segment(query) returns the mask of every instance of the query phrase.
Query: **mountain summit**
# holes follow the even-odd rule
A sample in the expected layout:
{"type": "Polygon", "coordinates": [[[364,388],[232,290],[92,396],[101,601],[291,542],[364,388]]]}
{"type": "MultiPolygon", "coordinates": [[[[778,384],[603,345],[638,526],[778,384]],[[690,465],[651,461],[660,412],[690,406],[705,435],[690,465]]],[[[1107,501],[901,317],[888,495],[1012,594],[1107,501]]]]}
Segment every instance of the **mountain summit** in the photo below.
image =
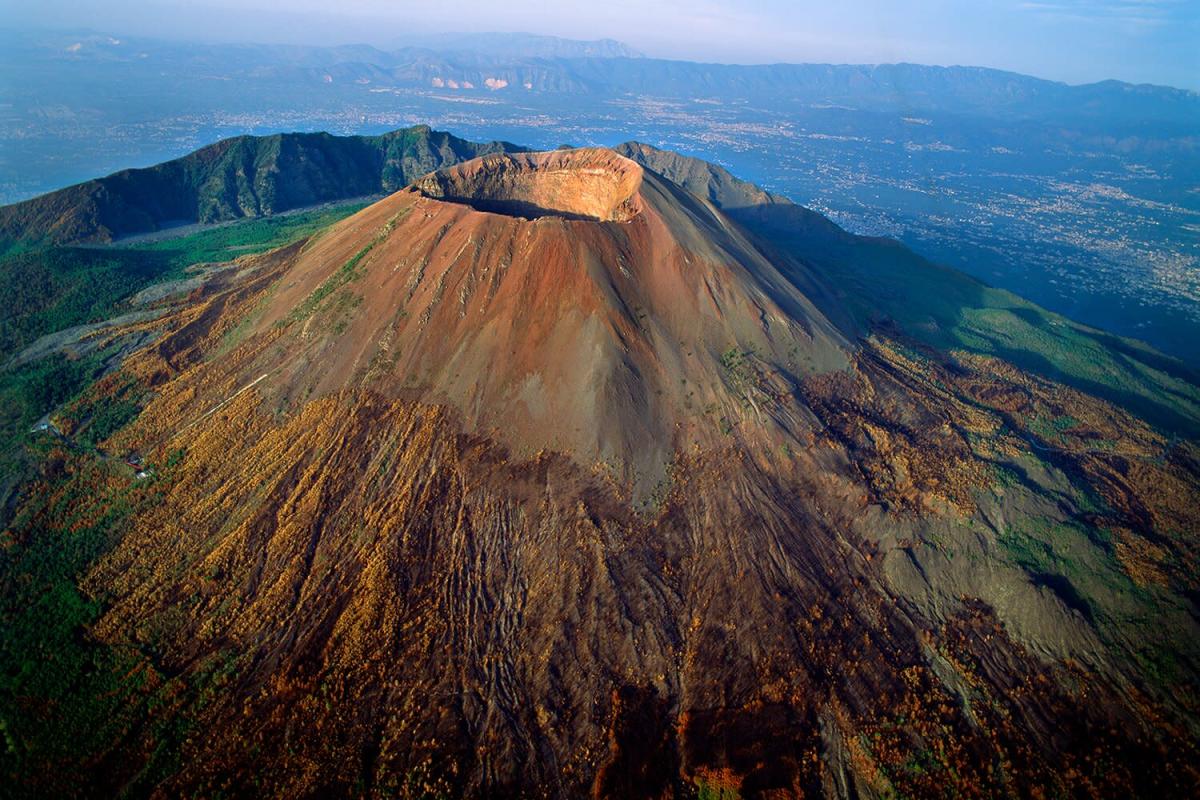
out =
{"type": "Polygon", "coordinates": [[[457,408],[476,431],[491,432],[523,456],[545,449],[570,453],[584,464],[603,463],[647,490],[663,479],[674,454],[726,440],[720,426],[750,406],[780,443],[811,434],[797,410],[774,409],[766,397],[791,394],[802,375],[842,369],[849,365],[848,342],[815,305],[760,252],[754,241],[713,206],[610,150],[588,149],[485,157],[435,172],[330,230],[291,261],[279,288],[263,306],[255,331],[287,327],[270,345],[221,362],[243,383],[265,373],[258,391],[284,398],[321,396],[352,387],[457,408]],[[353,305],[309,301],[351,280],[363,290],[353,305]]]}
{"type": "Polygon", "coordinates": [[[1166,796],[1197,784],[1198,597],[1196,388],[1169,359],[1071,323],[915,256],[895,243],[851,236],[821,217],[697,160],[632,144],[540,153],[496,152],[441,168],[303,241],[205,271],[155,293],[162,316],[119,323],[104,336],[136,336],[141,349],[48,421],[56,437],[40,484],[5,541],[15,555],[102,528],[104,541],[79,581],[97,610],[87,641],[115,665],[103,696],[113,709],[81,758],[29,749],[25,789],[63,794],[62,763],[78,763],[101,791],[164,795],[629,797],[1166,796]],[[97,436],[114,403],[137,411],[131,425],[97,436]],[[1091,369],[1120,377],[1123,393],[1096,397],[1091,369]],[[74,443],[99,438],[95,454],[74,443]]]}

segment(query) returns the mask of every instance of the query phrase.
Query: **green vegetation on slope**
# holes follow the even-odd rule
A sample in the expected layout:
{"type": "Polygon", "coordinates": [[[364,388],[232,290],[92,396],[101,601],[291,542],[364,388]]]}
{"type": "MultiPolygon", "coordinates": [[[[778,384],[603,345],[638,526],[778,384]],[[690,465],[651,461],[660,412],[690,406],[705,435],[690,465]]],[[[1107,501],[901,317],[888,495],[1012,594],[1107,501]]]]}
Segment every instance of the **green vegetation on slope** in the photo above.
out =
{"type": "MultiPolygon", "coordinates": [[[[74,359],[58,354],[20,365],[11,365],[11,358],[39,337],[79,325],[110,319],[125,310],[121,305],[128,297],[155,283],[180,277],[194,264],[226,261],[239,256],[269,250],[307,236],[362,208],[362,203],[352,203],[260,219],[245,220],[150,243],[92,248],[46,247],[0,258],[0,505],[0,520],[12,492],[27,475],[26,445],[39,434],[31,434],[30,427],[96,379],[105,370],[105,352],[74,359]]],[[[88,436],[98,441],[127,421],[137,408],[128,403],[105,411],[88,436]]]]}
{"type": "MultiPolygon", "coordinates": [[[[330,205],[308,210],[267,217],[242,220],[209,228],[175,238],[126,245],[127,249],[141,253],[164,253],[171,268],[178,271],[195,264],[227,261],[243,255],[267,251],[310,235],[364,208],[368,204],[360,201],[330,205]]],[[[109,251],[119,247],[119,243],[104,250],[109,251]]]]}
{"type": "Polygon", "coordinates": [[[828,285],[839,289],[836,301],[853,315],[855,324],[864,331],[879,323],[897,323],[906,335],[942,350],[960,349],[1003,358],[1024,370],[1058,381],[1125,407],[1157,426],[1186,435],[1200,435],[1200,376],[1183,364],[1141,343],[1096,330],[1046,310],[1007,291],[992,288],[959,271],[933,264],[897,242],[850,235],[812,212],[786,203],[733,210],[732,215],[752,230],[760,232],[784,250],[795,254],[828,285]]]}
{"type": "MultiPolygon", "coordinates": [[[[992,288],[964,273],[932,263],[896,241],[851,235],[818,213],[772,196],[705,161],[629,142],[616,150],[722,207],[727,214],[794,259],[788,276],[830,319],[854,338],[881,324],[897,324],[907,336],[941,350],[958,349],[1000,357],[1022,369],[1074,387],[1127,408],[1157,426],[1189,436],[1200,435],[1200,373],[1142,343],[1108,334],[1054,314],[1007,291],[992,288]]],[[[774,259],[787,272],[786,259],[774,259]]]]}
{"type": "Polygon", "coordinates": [[[38,457],[36,453],[30,456],[26,447],[48,434],[31,432],[31,427],[49,411],[61,405],[86,387],[100,374],[105,353],[95,353],[87,357],[73,360],[61,355],[55,355],[12,369],[0,371],[0,524],[6,521],[8,506],[14,493],[29,475],[29,467],[38,457]]]}
{"type": "Polygon", "coordinates": [[[243,136],[223,140],[178,159],[144,169],[127,170],[70,187],[0,209],[0,253],[38,243],[106,242],[123,236],[154,231],[177,222],[210,223],[277,214],[284,211],[392,191],[437,168],[488,153],[523,149],[504,142],[474,143],[421,125],[376,136],[334,136],[327,133],[288,133],[261,137],[243,136]]]}
{"type": "Polygon", "coordinates": [[[121,250],[55,247],[25,253],[0,260],[0,359],[6,360],[38,337],[77,325],[103,320],[114,315],[120,301],[156,280],[175,276],[180,270],[173,270],[166,254],[121,250]]]}
{"type": "MultiPolygon", "coordinates": [[[[173,772],[178,748],[190,727],[189,714],[157,715],[181,694],[202,699],[229,676],[230,660],[218,653],[192,678],[170,678],[155,667],[153,638],[142,647],[113,648],[93,641],[86,632],[102,613],[102,604],[79,588],[80,576],[122,536],[132,516],[159,501],[170,485],[173,464],[147,465],[151,477],[136,481],[130,468],[95,451],[95,446],[137,417],[141,400],[120,388],[77,410],[88,420],[71,446],[50,431],[30,431],[39,418],[77,397],[105,370],[106,351],[74,359],[58,354],[0,371],[0,505],[30,476],[32,465],[62,464],[29,492],[0,552],[0,776],[12,796],[80,795],[74,774],[58,766],[99,758],[128,737],[141,737],[154,748],[145,766],[134,775],[114,764],[111,785],[137,796],[173,772]]],[[[272,249],[311,234],[363,207],[358,203],[234,223],[170,239],[121,247],[88,248],[50,247],[0,258],[0,355],[5,361],[37,337],[79,324],[102,320],[120,313],[122,301],[150,284],[182,276],[188,266],[272,249]]]]}
{"type": "MultiPolygon", "coordinates": [[[[147,465],[148,478],[135,478],[131,469],[84,446],[68,448],[53,434],[43,433],[31,444],[38,458],[60,466],[42,479],[9,528],[0,558],[0,779],[10,797],[141,796],[176,769],[179,746],[193,726],[190,713],[162,714],[185,696],[200,704],[225,680],[234,661],[223,652],[212,655],[192,677],[170,677],[156,666],[156,632],[146,629],[143,641],[120,646],[102,645],[88,631],[103,613],[103,599],[89,596],[80,586],[82,575],[124,535],[133,517],[165,499],[180,453],[163,464],[147,465]],[[84,786],[69,765],[103,763],[115,746],[130,740],[143,743],[147,757],[144,764],[112,763],[102,770],[108,786],[84,786]]],[[[87,413],[92,420],[111,416],[108,397],[92,403],[87,413]]]]}
{"type": "Polygon", "coordinates": [[[0,721],[8,744],[0,758],[8,787],[17,797],[31,790],[22,786],[22,775],[34,775],[60,762],[69,763],[80,753],[103,754],[118,730],[131,728],[145,711],[135,697],[152,677],[143,671],[140,653],[100,647],[88,641],[83,631],[98,618],[101,605],[81,592],[77,582],[87,567],[121,536],[133,509],[147,500],[145,487],[135,486],[126,478],[124,486],[111,486],[119,465],[89,459],[63,487],[42,486],[13,526],[17,541],[0,552],[0,586],[5,604],[0,609],[0,721]],[[64,718],[74,722],[69,733],[59,721],[64,718]]]}
{"type": "Polygon", "coordinates": [[[187,267],[201,263],[224,262],[243,255],[269,250],[309,235],[364,207],[360,202],[267,218],[242,221],[155,242],[95,248],[46,247],[0,258],[0,361],[6,360],[38,337],[77,325],[109,319],[120,312],[120,302],[152,283],[182,277],[187,267]]]}

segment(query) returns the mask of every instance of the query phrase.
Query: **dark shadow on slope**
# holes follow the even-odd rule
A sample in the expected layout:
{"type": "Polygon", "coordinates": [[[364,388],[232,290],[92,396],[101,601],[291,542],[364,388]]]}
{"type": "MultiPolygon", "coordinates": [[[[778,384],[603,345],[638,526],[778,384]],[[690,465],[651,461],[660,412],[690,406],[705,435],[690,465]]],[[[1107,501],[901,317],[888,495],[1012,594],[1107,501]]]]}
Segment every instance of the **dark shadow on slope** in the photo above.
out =
{"type": "Polygon", "coordinates": [[[569,220],[598,222],[598,217],[575,213],[559,209],[543,207],[530,202],[515,200],[504,200],[455,196],[448,196],[440,199],[449,202],[466,205],[479,211],[530,220],[546,217],[557,217],[569,220]]]}
{"type": "Polygon", "coordinates": [[[939,349],[960,349],[1001,358],[1026,370],[1120,405],[1163,429],[1190,437],[1200,436],[1200,376],[1186,365],[1143,344],[1068,321],[954,269],[931,263],[895,240],[854,236],[815,212],[789,204],[766,204],[726,210],[740,224],[813,269],[838,295],[864,331],[874,328],[880,321],[894,321],[912,338],[939,349]],[[1156,371],[1178,387],[1156,381],[1148,372],[1156,371]],[[1014,329],[1002,329],[1006,313],[1016,323],[1014,329]]]}
{"type": "Polygon", "coordinates": [[[1049,589],[1069,608],[1081,614],[1090,624],[1094,624],[1094,614],[1090,603],[1082,596],[1069,579],[1062,575],[1042,572],[1044,573],[1035,573],[1030,576],[1033,583],[1036,587],[1049,589]]]}
{"type": "MultiPolygon", "coordinates": [[[[1116,353],[1166,374],[1173,378],[1200,386],[1200,372],[1180,360],[1155,350],[1149,345],[1136,340],[1126,339],[1106,331],[1079,324],[1080,328],[1087,329],[1090,336],[1097,342],[1116,353]]],[[[1031,324],[1044,324],[1045,320],[1032,308],[1010,309],[1012,313],[1024,319],[1031,324]]]]}

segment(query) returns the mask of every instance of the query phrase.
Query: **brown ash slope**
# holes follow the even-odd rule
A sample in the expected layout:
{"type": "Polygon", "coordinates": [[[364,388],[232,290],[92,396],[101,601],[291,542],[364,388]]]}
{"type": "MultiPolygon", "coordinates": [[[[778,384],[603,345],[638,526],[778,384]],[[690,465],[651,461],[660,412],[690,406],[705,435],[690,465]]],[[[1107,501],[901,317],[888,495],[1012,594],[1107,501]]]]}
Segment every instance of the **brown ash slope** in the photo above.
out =
{"type": "MultiPolygon", "coordinates": [[[[160,465],[155,480],[131,486],[133,519],[83,582],[105,611],[89,634],[101,645],[140,654],[130,703],[148,708],[84,761],[99,790],[184,795],[666,797],[725,791],[749,797],[1035,796],[1160,796],[1196,788],[1198,449],[1105,400],[969,348],[934,349],[892,321],[872,320],[826,259],[801,247],[829,233],[816,215],[776,238],[731,219],[732,208],[782,204],[749,186],[731,186],[709,166],[642,148],[487,156],[431,175],[306,241],[224,271],[166,319],[163,335],[58,418],[69,435],[114,393],[146,405],[135,422],[103,445],[160,465]]],[[[64,453],[26,518],[53,518],[57,497],[87,473],[80,456],[64,453]]],[[[49,769],[26,785],[65,790],[49,769]]],[[[36,533],[33,525],[9,534],[17,544],[36,533]]]]}
{"type": "Polygon", "coordinates": [[[611,150],[579,150],[535,155],[493,156],[438,172],[328,231],[295,258],[253,324],[259,351],[217,361],[204,380],[223,369],[222,385],[239,386],[267,374],[255,389],[272,400],[319,396],[348,388],[369,388],[387,396],[454,406],[476,431],[498,436],[521,457],[546,449],[570,454],[585,466],[605,462],[622,481],[631,477],[644,488],[662,479],[674,454],[721,441],[720,419],[731,419],[747,401],[776,434],[794,439],[805,429],[756,401],[759,392],[791,393],[804,372],[837,370],[849,364],[847,338],[718,211],[611,150]],[[731,390],[729,370],[751,371],[776,364],[770,385],[742,394],[731,390]],[[310,300],[344,282],[358,297],[319,315],[310,300]]]}

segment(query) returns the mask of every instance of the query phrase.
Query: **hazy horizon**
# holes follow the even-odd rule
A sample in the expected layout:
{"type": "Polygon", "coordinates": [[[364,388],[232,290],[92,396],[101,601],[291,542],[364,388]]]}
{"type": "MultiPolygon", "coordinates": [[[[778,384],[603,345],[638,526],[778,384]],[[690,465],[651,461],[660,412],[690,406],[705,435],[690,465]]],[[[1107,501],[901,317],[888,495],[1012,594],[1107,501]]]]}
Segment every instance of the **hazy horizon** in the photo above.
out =
{"type": "Polygon", "coordinates": [[[515,0],[501,9],[475,2],[455,5],[455,11],[366,0],[351,0],[335,15],[310,0],[284,4],[271,0],[257,0],[235,7],[222,0],[197,5],[173,0],[122,0],[118,2],[72,2],[49,0],[33,8],[2,0],[7,29],[92,30],[120,35],[194,41],[328,46],[366,44],[387,49],[444,34],[521,33],[587,40],[612,38],[655,58],[734,64],[795,63],[911,63],[989,67],[1077,85],[1111,79],[1200,90],[1200,10],[1177,0],[1121,0],[1117,2],[1035,2],[936,0],[917,9],[898,9],[876,0],[846,0],[835,11],[824,5],[763,0],[740,4],[717,0],[685,4],[672,0],[639,4],[623,0],[598,5],[573,3],[547,10],[525,0],[515,0]],[[227,24],[235,13],[238,25],[227,24]]]}

